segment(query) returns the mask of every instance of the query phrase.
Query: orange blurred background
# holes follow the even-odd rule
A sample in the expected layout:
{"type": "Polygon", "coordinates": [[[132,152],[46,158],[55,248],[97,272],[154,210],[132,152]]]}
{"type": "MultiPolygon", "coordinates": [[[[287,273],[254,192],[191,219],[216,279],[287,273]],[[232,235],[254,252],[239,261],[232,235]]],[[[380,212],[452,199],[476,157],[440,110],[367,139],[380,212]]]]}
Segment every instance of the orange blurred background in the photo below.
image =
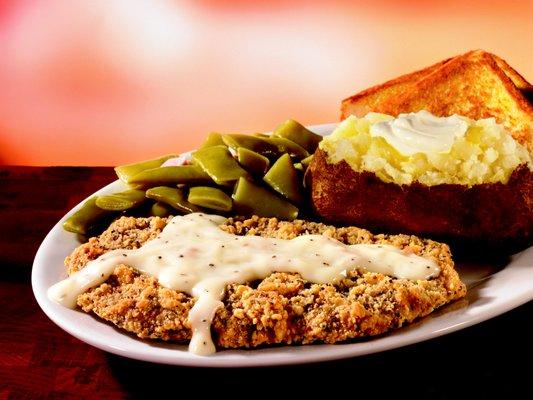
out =
{"type": "Polygon", "coordinates": [[[270,130],[290,116],[307,125],[337,121],[341,99],[367,87],[471,49],[481,48],[499,54],[528,79],[533,80],[532,44],[533,1],[494,0],[460,1],[279,1],[76,0],[11,0],[0,3],[0,164],[51,165],[112,165],[144,159],[170,152],[179,152],[195,148],[209,131],[250,132],[270,130]]]}

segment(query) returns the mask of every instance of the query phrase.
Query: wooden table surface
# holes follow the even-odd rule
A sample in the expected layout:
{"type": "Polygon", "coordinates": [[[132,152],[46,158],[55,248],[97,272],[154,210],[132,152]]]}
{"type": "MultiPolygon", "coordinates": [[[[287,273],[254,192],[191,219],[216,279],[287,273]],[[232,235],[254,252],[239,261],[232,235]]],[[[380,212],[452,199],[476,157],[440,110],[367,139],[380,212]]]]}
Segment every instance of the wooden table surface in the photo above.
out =
{"type": "Polygon", "coordinates": [[[259,394],[283,396],[292,392],[300,396],[319,393],[319,389],[327,387],[333,395],[343,391],[357,397],[363,394],[397,396],[401,394],[425,398],[448,398],[467,393],[479,396],[484,394],[499,395],[512,398],[523,389],[532,396],[533,367],[532,302],[484,323],[440,338],[395,350],[363,357],[326,363],[274,368],[222,369],[205,369],[165,366],[136,361],[103,352],[72,337],[53,324],[40,309],[33,296],[30,284],[31,267],[35,253],[45,235],[66,211],[92,192],[115,179],[111,168],[65,167],[42,168],[32,167],[0,167],[0,399],[53,398],[134,398],[169,393],[176,397],[189,387],[199,389],[201,393],[244,397],[259,394]]]}

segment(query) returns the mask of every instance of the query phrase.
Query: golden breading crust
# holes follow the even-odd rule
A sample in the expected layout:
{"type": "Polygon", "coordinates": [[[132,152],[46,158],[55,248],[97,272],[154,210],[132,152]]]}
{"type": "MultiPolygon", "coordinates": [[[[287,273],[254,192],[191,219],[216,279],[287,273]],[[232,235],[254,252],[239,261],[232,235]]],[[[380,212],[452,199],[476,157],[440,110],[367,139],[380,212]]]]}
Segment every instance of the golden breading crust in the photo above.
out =
{"type": "MultiPolygon", "coordinates": [[[[215,343],[222,348],[244,348],[272,344],[279,344],[323,342],[332,343],[358,337],[380,334],[428,314],[442,305],[466,295],[466,289],[453,267],[453,262],[447,245],[406,235],[389,236],[372,234],[368,231],[354,227],[338,228],[317,223],[302,221],[285,222],[274,219],[254,217],[246,220],[231,219],[221,228],[236,235],[255,235],[288,239],[305,234],[323,234],[337,239],[344,243],[388,243],[425,257],[435,259],[442,271],[436,279],[415,282],[357,270],[350,272],[347,278],[335,284],[315,284],[305,281],[298,274],[276,273],[259,282],[233,284],[228,287],[224,301],[225,307],[218,310],[212,326],[215,343]]],[[[160,286],[154,278],[140,274],[126,265],[118,265],[113,274],[106,282],[79,296],[78,304],[85,312],[91,312],[142,338],[160,339],[180,342],[187,341],[191,336],[187,315],[195,300],[189,296],[160,286]]],[[[167,220],[156,217],[150,218],[123,217],[116,221],[101,235],[78,247],[65,261],[70,274],[84,267],[89,261],[110,250],[120,248],[137,248],[157,235],[165,226],[167,220]]]]}

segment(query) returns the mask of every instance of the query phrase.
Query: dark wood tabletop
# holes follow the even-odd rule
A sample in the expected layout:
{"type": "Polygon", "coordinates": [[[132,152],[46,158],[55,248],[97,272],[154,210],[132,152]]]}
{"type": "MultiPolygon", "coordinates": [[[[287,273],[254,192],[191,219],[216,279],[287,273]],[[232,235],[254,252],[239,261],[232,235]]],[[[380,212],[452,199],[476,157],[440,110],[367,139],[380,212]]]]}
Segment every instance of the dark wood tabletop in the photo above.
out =
{"type": "Polygon", "coordinates": [[[532,302],[491,320],[446,336],[391,351],[339,361],[277,368],[209,369],[174,367],[137,361],[106,353],[77,340],[52,323],[39,308],[33,296],[30,281],[33,258],[43,238],[64,213],[92,192],[115,179],[112,168],[100,167],[0,167],[0,399],[53,398],[119,398],[152,397],[169,393],[174,397],[182,396],[186,389],[197,388],[199,394],[239,397],[263,395],[279,396],[317,394],[326,387],[332,395],[347,392],[356,398],[362,394],[380,397],[384,395],[429,398],[455,398],[467,394],[478,396],[489,394],[515,398],[522,389],[531,396],[533,376],[532,372],[533,340],[532,330],[533,306],[532,302]]]}

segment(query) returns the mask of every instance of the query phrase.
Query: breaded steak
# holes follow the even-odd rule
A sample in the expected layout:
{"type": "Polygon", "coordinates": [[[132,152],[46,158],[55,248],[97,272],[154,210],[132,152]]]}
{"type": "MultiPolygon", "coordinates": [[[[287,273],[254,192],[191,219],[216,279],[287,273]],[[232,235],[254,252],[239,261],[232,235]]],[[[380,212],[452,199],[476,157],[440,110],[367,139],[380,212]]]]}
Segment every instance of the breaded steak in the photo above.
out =
{"type": "MultiPolygon", "coordinates": [[[[337,228],[319,223],[303,221],[283,222],[273,218],[253,217],[249,219],[229,219],[221,228],[230,233],[238,235],[256,235],[288,239],[307,234],[323,234],[347,244],[372,243],[392,244],[409,252],[435,260],[441,269],[440,275],[430,280],[412,281],[354,269],[344,279],[334,284],[316,284],[303,280],[298,274],[274,273],[261,281],[228,285],[224,300],[224,307],[218,310],[212,324],[213,340],[221,348],[246,348],[272,344],[310,343],[319,342],[333,343],[359,337],[377,335],[401,326],[427,314],[447,303],[465,296],[467,290],[454,269],[449,247],[444,244],[407,235],[374,235],[366,230],[353,227],[337,228]]],[[[192,337],[187,315],[195,300],[189,295],[160,286],[155,278],[140,274],[128,265],[118,265],[107,281],[79,296],[77,302],[84,311],[91,313],[143,338],[185,342],[192,337]]],[[[108,251],[121,248],[133,249],[156,237],[166,225],[167,220],[159,217],[144,218],[122,217],[116,221],[103,233],[77,248],[65,261],[69,274],[83,268],[87,263],[108,251]]]]}

